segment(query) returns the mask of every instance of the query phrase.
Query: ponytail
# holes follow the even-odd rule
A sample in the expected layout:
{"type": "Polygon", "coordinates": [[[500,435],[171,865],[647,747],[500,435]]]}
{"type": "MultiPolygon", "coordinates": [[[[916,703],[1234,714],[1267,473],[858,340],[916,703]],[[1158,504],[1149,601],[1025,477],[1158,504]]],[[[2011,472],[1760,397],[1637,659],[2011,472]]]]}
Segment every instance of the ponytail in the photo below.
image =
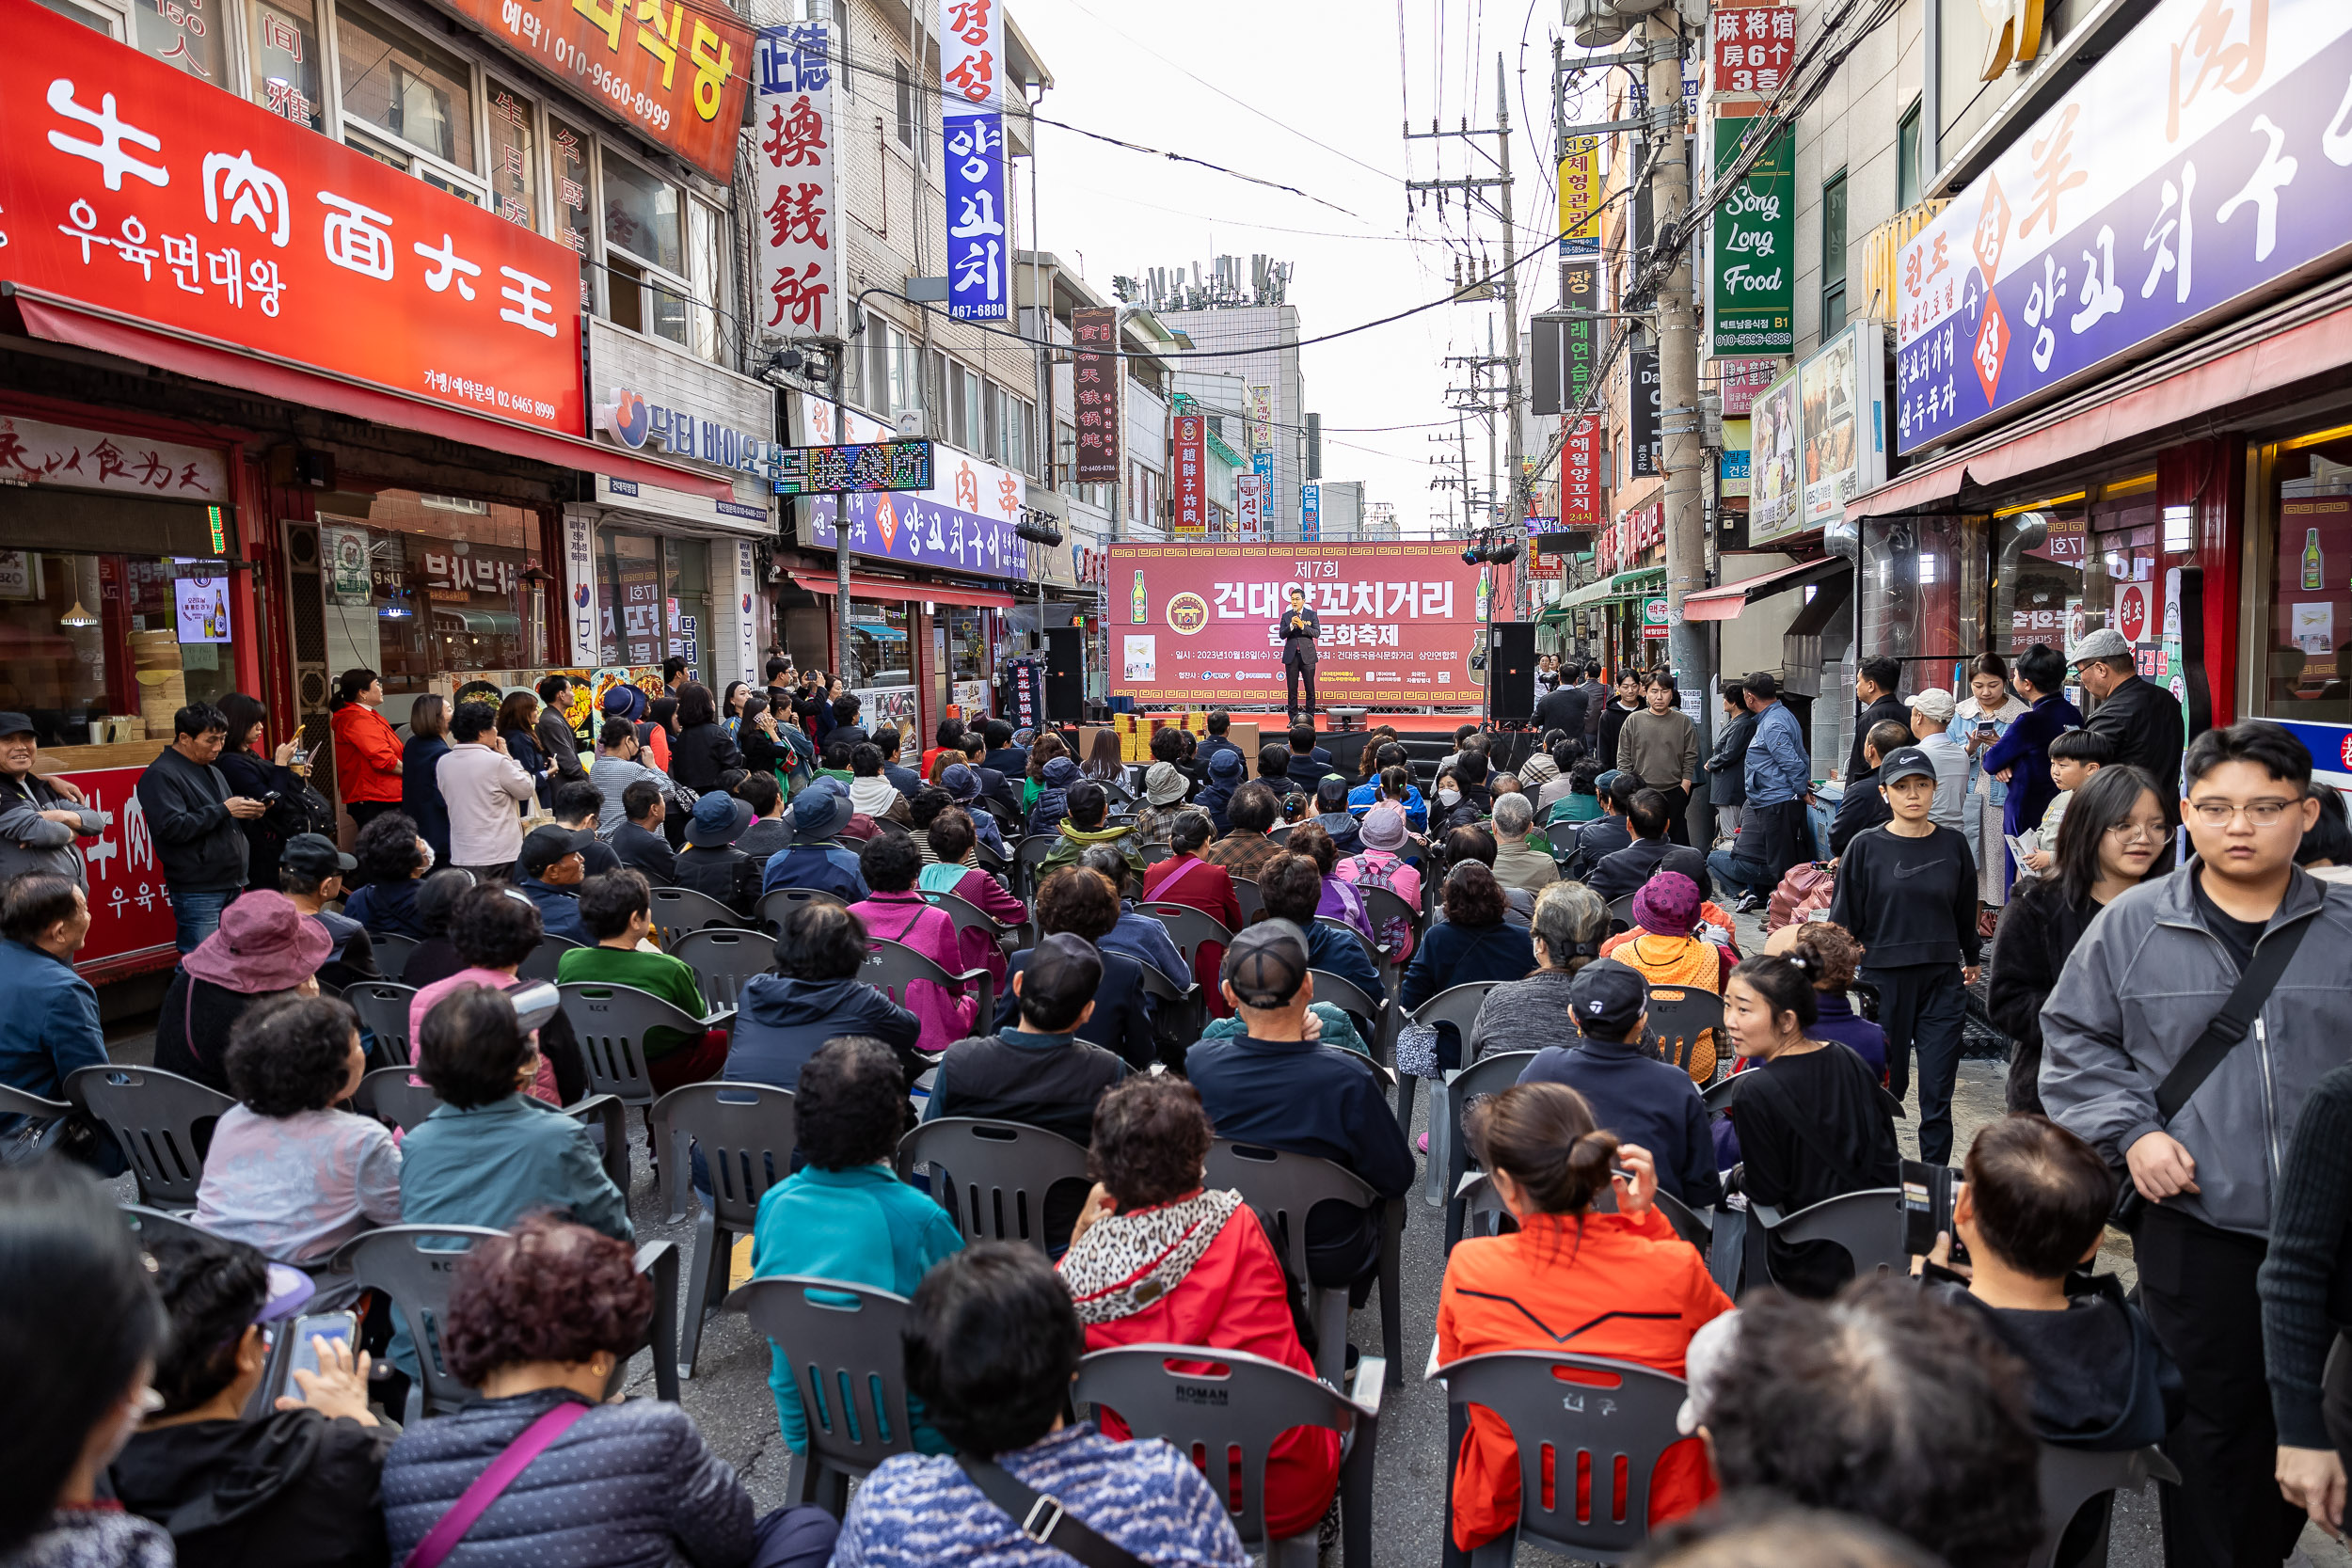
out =
{"type": "Polygon", "coordinates": [[[1801,1028],[1810,1028],[1820,1017],[1815,985],[1827,970],[1824,957],[1802,943],[1784,956],[1761,955],[1742,960],[1726,979],[1742,981],[1762,997],[1776,1022],[1782,1013],[1794,1013],[1801,1028]]]}
{"type": "Polygon", "coordinates": [[[1579,1092],[1554,1082],[1518,1085],[1496,1096],[1474,1102],[1465,1117],[1465,1134],[1483,1165],[1507,1172],[1542,1212],[1581,1218],[1609,1185],[1620,1141],[1611,1132],[1597,1129],[1588,1104],[1579,1092]]]}

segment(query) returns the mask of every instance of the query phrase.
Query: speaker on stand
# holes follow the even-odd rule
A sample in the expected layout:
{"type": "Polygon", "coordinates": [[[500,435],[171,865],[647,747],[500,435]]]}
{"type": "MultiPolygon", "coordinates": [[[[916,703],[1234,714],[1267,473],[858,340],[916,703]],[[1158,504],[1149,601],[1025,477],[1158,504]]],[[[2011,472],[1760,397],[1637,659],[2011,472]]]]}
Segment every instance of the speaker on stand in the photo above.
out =
{"type": "Polygon", "coordinates": [[[1047,627],[1044,681],[1045,711],[1050,722],[1076,726],[1084,721],[1085,688],[1083,632],[1078,626],[1047,627]]]}
{"type": "Polygon", "coordinates": [[[1530,622],[1494,624],[1489,629],[1490,661],[1489,670],[1493,722],[1499,727],[1522,726],[1533,721],[1535,701],[1535,626],[1530,622]]]}

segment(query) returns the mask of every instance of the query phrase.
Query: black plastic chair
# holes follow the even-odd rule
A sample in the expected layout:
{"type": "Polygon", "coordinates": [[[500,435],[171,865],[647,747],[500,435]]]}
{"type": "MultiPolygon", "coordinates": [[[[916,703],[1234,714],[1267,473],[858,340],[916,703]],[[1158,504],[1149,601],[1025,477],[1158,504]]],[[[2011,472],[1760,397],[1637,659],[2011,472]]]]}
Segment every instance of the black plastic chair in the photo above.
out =
{"type": "Polygon", "coordinates": [[[946,913],[954,920],[960,936],[966,930],[978,930],[992,944],[1009,952],[1008,942],[1027,945],[1024,938],[1032,928],[1027,921],[1015,924],[1004,924],[968,900],[953,893],[927,892],[921,895],[927,902],[946,913]]]}
{"type": "Polygon", "coordinates": [[[1485,1054],[1451,1077],[1443,1101],[1451,1121],[1445,1162],[1445,1191],[1449,1196],[1446,1207],[1444,1244],[1448,1253],[1464,1233],[1466,1205],[1457,1195],[1471,1163],[1462,1132],[1463,1114],[1471,1100],[1498,1093],[1512,1087],[1537,1053],[1522,1051],[1485,1054]]]}
{"type": "Polygon", "coordinates": [[[1137,903],[1136,911],[1158,920],[1167,930],[1171,942],[1183,955],[1188,967],[1197,968],[1199,949],[1206,942],[1228,947],[1234,934],[1214,916],[1191,906],[1157,901],[1137,903]]]}
{"type": "Polygon", "coordinates": [[[55,1101],[4,1085],[0,1085],[0,1116],[21,1116],[28,1118],[45,1132],[50,1126],[72,1114],[75,1108],[70,1101],[55,1101]]]}
{"type": "Polygon", "coordinates": [[[415,1081],[415,1068],[398,1065],[373,1069],[362,1078],[352,1096],[352,1107],[357,1113],[389,1122],[405,1132],[413,1132],[442,1103],[435,1090],[421,1081],[415,1081]]]}
{"type": "Polygon", "coordinates": [[[1168,1344],[1142,1344],[1097,1351],[1081,1358],[1073,1400],[1119,1414],[1136,1438],[1158,1437],[1185,1454],[1203,1453],[1212,1490],[1228,1504],[1229,1516],[1246,1549],[1264,1551],[1268,1568],[1290,1562],[1313,1568],[1318,1525],[1279,1541],[1268,1538],[1264,1509],[1266,1466],[1271,1448],[1288,1430],[1311,1427],[1335,1431],[1343,1437],[1340,1492],[1343,1568],[1369,1568],[1372,1559],[1372,1495],[1380,1401],[1387,1370],[1381,1357],[1363,1357],[1353,1378],[1351,1397],[1270,1359],[1236,1351],[1168,1344]]]}
{"type": "MultiPolygon", "coordinates": [[[[1507,1568],[1522,1541],[1581,1561],[1618,1562],[1646,1541],[1652,1472],[1664,1450],[1681,1438],[1676,1420],[1687,1390],[1684,1381],[1629,1362],[1534,1351],[1512,1351],[1469,1356],[1437,1370],[1456,1412],[1473,1404],[1486,1409],[1509,1428],[1519,1465],[1520,1513],[1517,1528],[1471,1553],[1473,1568],[1507,1568]],[[1579,1475],[1590,1474],[1589,1518],[1578,1520],[1579,1475]],[[1615,1511],[1613,1480],[1624,1464],[1626,1495],[1621,1514],[1615,1511]],[[1556,1481],[1547,1508],[1544,1468],[1550,1454],[1556,1481]]],[[[1451,1517],[1453,1465],[1449,1454],[1446,1516],[1451,1517]]]]}
{"type": "Polygon", "coordinates": [[[564,953],[580,947],[585,944],[553,933],[544,933],[538,943],[517,967],[517,978],[553,983],[558,981],[560,961],[564,953]]]}
{"type": "Polygon", "coordinates": [[[707,927],[682,933],[675,942],[664,942],[666,950],[692,969],[703,995],[713,1007],[731,1009],[737,1006],[742,985],[757,975],[774,973],[775,941],[764,932],[739,929],[707,927]]]}
{"type": "Polygon", "coordinates": [[[1708,1085],[1727,1073],[1731,1057],[1724,1033],[1722,996],[1692,987],[1651,985],[1648,993],[1644,1044],[1661,1059],[1691,1072],[1695,1053],[1710,1059],[1707,1073],[1693,1075],[1694,1082],[1708,1085]],[[1703,1034],[1708,1037],[1703,1046],[1699,1038],[1703,1034]]]}
{"type": "Polygon", "coordinates": [[[1327,970],[1311,968],[1313,987],[1313,1000],[1337,1006],[1343,1011],[1361,1019],[1367,1027],[1366,1041],[1368,1047],[1376,1053],[1376,1039],[1380,1033],[1386,1011],[1385,998],[1367,992],[1353,981],[1327,970]]]}
{"type": "Polygon", "coordinates": [[[1263,895],[1259,883],[1253,879],[1236,876],[1232,879],[1239,912],[1243,927],[1254,923],[1263,911],[1263,895]]]}
{"type": "Polygon", "coordinates": [[[2160,1449],[2153,1447],[2117,1452],[2090,1451],[2042,1443],[2039,1451],[2039,1476],[2044,1532],[2027,1560],[2027,1568],[2053,1568],[2058,1549],[2070,1524],[2085,1506],[2097,1500],[2103,1512],[2093,1543],[2082,1557],[2070,1562],[2067,1568],[2105,1568],[2109,1555],[2112,1494],[2120,1489],[2140,1494],[2150,1480],[2179,1485],[2181,1475],[2160,1449]]]}
{"type": "Polygon", "coordinates": [[[977,988],[977,1006],[973,1028],[982,1031],[993,1028],[995,978],[985,967],[950,973],[929,957],[902,943],[883,938],[868,938],[868,955],[859,976],[903,1006],[911,1006],[906,999],[913,982],[929,981],[960,997],[970,988],[977,988]]]}
{"type": "Polygon", "coordinates": [[[715,927],[739,929],[746,924],[742,916],[723,903],[698,891],[680,887],[664,887],[651,890],[650,906],[654,940],[665,952],[675,953],[677,942],[689,933],[715,927]]]}
{"type": "Polygon", "coordinates": [[[371,932],[371,946],[379,974],[387,979],[395,982],[401,982],[407,960],[421,944],[416,939],[390,933],[378,934],[371,932]]]}
{"type": "MultiPolygon", "coordinates": [[[[1408,1022],[1434,1026],[1448,1022],[1454,1027],[1466,1053],[1487,990],[1503,982],[1485,981],[1453,985],[1430,997],[1409,1014],[1408,1022]]],[[[1433,1106],[1431,1117],[1432,1149],[1428,1202],[1440,1202],[1443,1151],[1435,1147],[1443,1118],[1433,1106]]],[[[1409,1133],[1418,1078],[1400,1073],[1396,1119],[1409,1133]]],[[[1433,1080],[1433,1100],[1443,1095],[1443,1080],[1433,1080]]]]}
{"type": "Polygon", "coordinates": [[[1305,1222],[1316,1203],[1335,1201],[1359,1209],[1379,1208],[1383,1229],[1378,1275],[1384,1353],[1392,1383],[1401,1376],[1401,1235],[1405,1219],[1406,1200],[1385,1203],[1367,1182],[1331,1161],[1221,1137],[1214,1139],[1205,1164],[1205,1185],[1236,1190],[1257,1213],[1292,1278],[1307,1287],[1309,1316],[1317,1328],[1317,1372],[1336,1386],[1343,1380],[1348,1295],[1347,1287],[1318,1287],[1310,1282],[1305,1222]]]}
{"type": "Polygon", "coordinates": [[[1024,1124],[967,1117],[945,1117],[920,1124],[899,1142],[897,1170],[902,1180],[919,1164],[931,1167],[930,1193],[957,1222],[967,1241],[1025,1242],[1045,1253],[1067,1238],[1046,1236],[1043,1221],[1046,1194],[1062,1181],[1089,1182],[1086,1148],[1056,1133],[1024,1124]]]}
{"type": "Polygon", "coordinates": [[[414,1061],[414,1045],[410,1036],[411,1006],[419,990],[394,981],[359,981],[347,988],[342,998],[377,1042],[386,1065],[400,1065],[414,1061]]]}
{"type": "Polygon", "coordinates": [[[1205,1003],[1199,984],[1186,977],[1181,985],[1150,963],[1140,963],[1144,992],[1153,1000],[1152,1031],[1161,1060],[1172,1068],[1181,1068],[1190,1045],[1198,1041],[1205,1025],[1205,1003]]]}
{"type": "Polygon", "coordinates": [[[1708,1086],[1702,1093],[1702,1100],[1707,1112],[1710,1115],[1728,1110],[1735,1102],[1742,1082],[1742,1074],[1729,1073],[1708,1086]]]}
{"type": "Polygon", "coordinates": [[[1632,928],[1634,922],[1632,905],[1637,894],[1628,894],[1608,901],[1612,935],[1632,928]]]}
{"type": "Polygon", "coordinates": [[[825,890],[788,887],[776,889],[764,895],[755,907],[755,921],[772,937],[781,937],[785,921],[794,910],[808,903],[828,903],[847,909],[850,901],[825,890]]]}
{"type": "Polygon", "coordinates": [[[1905,1225],[1900,1188],[1865,1189],[1833,1197],[1785,1215],[1771,1206],[1751,1200],[1745,1255],[1749,1280],[1754,1283],[1768,1275],[1766,1233],[1775,1235],[1785,1243],[1822,1241],[1836,1243],[1847,1254],[1857,1278],[1879,1275],[1903,1275],[1908,1273],[1910,1254],[1905,1243],[1905,1225]]]}
{"type": "Polygon", "coordinates": [[[643,1038],[647,1028],[670,1028],[691,1035],[704,1034],[707,1024],[663,999],[633,987],[577,982],[558,986],[562,1009],[580,1044],[587,1070],[591,1094],[611,1094],[627,1106],[651,1105],[657,1097],[645,1063],[643,1038]]]}
{"type": "Polygon", "coordinates": [[[868,1287],[810,1276],[772,1275],[750,1280],[725,1296],[723,1309],[740,1312],[782,1352],[797,1384],[807,1433],[807,1453],[798,1461],[800,1503],[819,1504],[838,1519],[847,1509],[849,1481],[868,1474],[886,1458],[914,1451],[900,1345],[910,1311],[907,1298],[868,1287]]]}
{"type": "Polygon", "coordinates": [[[218,1118],[237,1101],[194,1080],[151,1068],[102,1064],[76,1069],[64,1085],[68,1100],[110,1132],[129,1162],[141,1204],[162,1210],[194,1210],[203,1172],[203,1158],[218,1118]]]}
{"type": "Polygon", "coordinates": [[[1013,847],[1013,862],[1019,882],[1018,892],[1025,899],[1034,899],[1041,880],[1037,872],[1042,861],[1061,841],[1057,834],[1034,834],[1024,837],[1013,847]]]}
{"type": "Polygon", "coordinates": [[[687,1269],[686,1307],[677,1349],[679,1377],[691,1378],[706,1314],[723,1308],[728,1287],[730,1259],[735,1238],[751,1233],[761,1196],[788,1177],[797,1131],[793,1093],[767,1084],[714,1081],[683,1085],[663,1095],[654,1105],[649,1118],[660,1147],[660,1178],[670,1222],[683,1219],[691,1192],[701,1208],[687,1269]],[[707,1196],[692,1192],[690,1148],[701,1151],[709,1184],[707,1196]]]}

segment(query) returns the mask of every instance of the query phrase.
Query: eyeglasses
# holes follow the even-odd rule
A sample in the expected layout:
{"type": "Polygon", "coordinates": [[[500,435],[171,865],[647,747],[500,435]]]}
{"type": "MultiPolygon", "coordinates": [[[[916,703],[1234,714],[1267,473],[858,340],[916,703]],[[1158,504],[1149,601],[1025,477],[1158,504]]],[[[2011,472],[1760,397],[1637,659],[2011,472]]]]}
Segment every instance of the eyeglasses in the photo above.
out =
{"type": "Polygon", "coordinates": [[[2254,800],[2240,805],[2230,801],[2212,800],[2188,801],[2188,809],[2201,825],[2216,829],[2226,828],[2241,811],[2252,826],[2265,829],[2278,825],[2288,812],[2302,802],[2273,798],[2254,800]]]}
{"type": "Polygon", "coordinates": [[[2167,835],[2167,831],[2162,823],[2145,824],[2127,822],[2118,822],[2109,825],[2106,831],[2107,835],[2122,843],[2145,842],[2161,846],[2167,835]]]}

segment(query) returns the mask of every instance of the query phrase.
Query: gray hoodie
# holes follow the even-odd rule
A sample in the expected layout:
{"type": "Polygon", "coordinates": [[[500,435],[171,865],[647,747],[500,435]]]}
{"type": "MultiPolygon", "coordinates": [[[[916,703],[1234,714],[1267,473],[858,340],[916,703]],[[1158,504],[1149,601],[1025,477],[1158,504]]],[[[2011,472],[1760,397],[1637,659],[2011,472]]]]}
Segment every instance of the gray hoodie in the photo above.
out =
{"type": "Polygon", "coordinates": [[[76,837],[96,835],[103,829],[100,813],[63,799],[39,779],[28,775],[21,780],[0,776],[0,888],[20,874],[40,871],[66,877],[87,889],[85,861],[75,845],[76,837]],[[41,813],[50,810],[75,811],[81,819],[76,827],[42,818],[41,813]]]}
{"type": "Polygon", "coordinates": [[[2092,1143],[2119,1168],[2132,1144],[2150,1131],[2168,1130],[2195,1159],[2198,1192],[2164,1200],[2181,1212],[2224,1229],[2266,1235],[2273,1192],[2304,1097],[2324,1073],[2344,1063],[2352,1035],[2352,988],[2344,983],[2352,949],[2352,887],[2324,883],[2297,869],[2261,942],[2297,921],[2314,921],[2249,1032],[2164,1130],[2155,1104],[2156,1086],[2221,1007],[2239,972],[2229,948],[2202,921],[2192,880],[2200,863],[2194,860],[2180,870],[2125,892],[2093,918],[2040,1013],[2045,1047],[2038,1085],[2049,1117],[2092,1143]]]}

